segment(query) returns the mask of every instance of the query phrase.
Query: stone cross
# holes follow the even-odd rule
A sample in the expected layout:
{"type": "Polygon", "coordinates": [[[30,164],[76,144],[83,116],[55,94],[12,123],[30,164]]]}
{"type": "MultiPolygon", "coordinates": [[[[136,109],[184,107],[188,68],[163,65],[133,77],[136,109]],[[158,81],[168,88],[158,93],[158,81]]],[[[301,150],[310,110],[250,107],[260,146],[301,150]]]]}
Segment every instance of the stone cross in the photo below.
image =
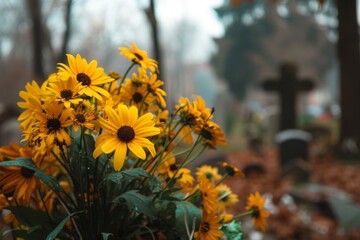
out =
{"type": "Polygon", "coordinates": [[[263,89],[270,91],[277,91],[280,96],[280,121],[279,132],[276,137],[276,141],[279,147],[279,153],[281,169],[281,175],[291,175],[294,181],[305,181],[308,175],[305,162],[308,158],[308,145],[311,138],[310,134],[300,130],[296,129],[296,97],[298,92],[311,90],[314,86],[313,81],[307,79],[303,80],[297,78],[297,70],[295,65],[287,63],[280,66],[280,77],[278,80],[270,79],[264,82],[263,89]]]}
{"type": "Polygon", "coordinates": [[[290,63],[285,63],[280,66],[280,79],[270,79],[266,80],[263,84],[263,88],[267,91],[277,91],[280,96],[280,126],[279,130],[282,131],[288,129],[292,129],[296,128],[296,97],[298,92],[303,91],[309,91],[313,89],[314,85],[313,81],[309,79],[297,79],[297,69],[295,65],[290,63]]]}

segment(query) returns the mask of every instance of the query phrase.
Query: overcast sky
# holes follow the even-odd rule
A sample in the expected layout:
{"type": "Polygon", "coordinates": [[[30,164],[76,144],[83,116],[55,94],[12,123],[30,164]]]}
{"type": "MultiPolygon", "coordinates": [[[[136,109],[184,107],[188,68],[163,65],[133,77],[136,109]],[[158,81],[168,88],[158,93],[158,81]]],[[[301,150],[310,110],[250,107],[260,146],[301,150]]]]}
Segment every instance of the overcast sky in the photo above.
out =
{"type": "MultiPolygon", "coordinates": [[[[221,5],[224,0],[155,0],[157,9],[156,10],[162,44],[167,43],[169,34],[173,34],[180,22],[185,20],[191,23],[197,30],[193,40],[189,45],[188,61],[199,62],[206,61],[217,48],[211,38],[222,36],[224,30],[223,26],[218,20],[214,8],[221,5]]],[[[113,42],[116,44],[121,44],[134,41],[141,47],[145,49],[151,49],[151,42],[149,25],[145,15],[142,9],[149,5],[149,0],[138,0],[134,1],[122,0],[109,0],[105,1],[91,0],[80,3],[82,8],[76,7],[75,9],[80,16],[76,21],[87,21],[88,17],[91,16],[92,26],[99,24],[105,24],[107,31],[111,32],[113,42]]]]}

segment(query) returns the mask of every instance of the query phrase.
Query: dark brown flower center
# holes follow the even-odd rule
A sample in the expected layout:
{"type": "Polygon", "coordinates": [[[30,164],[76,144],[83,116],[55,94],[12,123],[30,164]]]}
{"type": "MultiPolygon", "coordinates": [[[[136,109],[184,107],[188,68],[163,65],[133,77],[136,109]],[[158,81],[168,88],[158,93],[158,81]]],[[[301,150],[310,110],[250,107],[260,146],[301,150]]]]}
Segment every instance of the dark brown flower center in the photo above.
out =
{"type": "Polygon", "coordinates": [[[132,141],[135,137],[135,132],[132,127],[128,126],[123,126],[119,128],[117,132],[117,137],[118,137],[120,141],[127,143],[132,141]]]}
{"type": "Polygon", "coordinates": [[[137,92],[134,94],[133,93],[132,99],[133,99],[135,103],[140,103],[141,102],[143,98],[141,94],[137,92]]]}
{"type": "Polygon", "coordinates": [[[210,224],[208,222],[204,222],[201,227],[201,232],[206,233],[210,230],[210,224]]]}
{"type": "Polygon", "coordinates": [[[230,176],[233,176],[237,174],[235,173],[237,173],[233,167],[228,166],[224,169],[226,169],[226,173],[230,176]]]}
{"type": "Polygon", "coordinates": [[[91,80],[89,76],[84,73],[78,73],[76,77],[79,82],[82,82],[80,83],[84,86],[87,86],[91,84],[91,80]]]}
{"type": "Polygon", "coordinates": [[[82,114],[76,114],[75,117],[77,121],[77,122],[81,123],[85,123],[86,119],[84,115],[82,114]]]}
{"type": "Polygon", "coordinates": [[[34,171],[24,167],[21,167],[21,175],[25,178],[30,178],[34,175],[34,171]]]}
{"type": "Polygon", "coordinates": [[[173,165],[170,165],[169,169],[172,171],[176,171],[178,168],[179,167],[175,164],[171,164],[173,165]]]}
{"type": "Polygon", "coordinates": [[[143,58],[140,54],[136,53],[133,54],[136,56],[136,57],[138,61],[142,61],[143,59],[143,58]]]}
{"type": "Polygon", "coordinates": [[[260,212],[258,208],[259,207],[253,207],[252,210],[252,217],[255,218],[259,218],[260,216],[260,212]]]}
{"type": "Polygon", "coordinates": [[[57,118],[51,118],[47,120],[46,126],[49,131],[49,133],[61,129],[61,124],[59,119],[57,118]]]}
{"type": "Polygon", "coordinates": [[[65,100],[71,99],[72,95],[73,97],[73,93],[72,91],[68,89],[65,89],[61,91],[60,94],[61,98],[67,99],[65,100]]]}
{"type": "Polygon", "coordinates": [[[214,138],[210,131],[206,130],[207,129],[202,129],[200,133],[201,136],[208,140],[212,140],[214,138]]]}

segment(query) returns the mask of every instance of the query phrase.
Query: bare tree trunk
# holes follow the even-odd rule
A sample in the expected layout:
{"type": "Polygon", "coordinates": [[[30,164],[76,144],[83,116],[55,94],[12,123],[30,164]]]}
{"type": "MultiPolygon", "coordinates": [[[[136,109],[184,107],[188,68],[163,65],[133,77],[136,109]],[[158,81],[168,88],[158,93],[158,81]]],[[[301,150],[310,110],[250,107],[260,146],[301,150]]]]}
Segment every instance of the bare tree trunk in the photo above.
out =
{"type": "Polygon", "coordinates": [[[342,145],[350,139],[359,144],[360,142],[360,61],[359,36],[357,20],[357,8],[356,0],[336,0],[338,12],[338,40],[337,49],[340,73],[340,102],[341,110],[340,133],[340,144],[342,145]]]}
{"type": "MultiPolygon", "coordinates": [[[[161,52],[159,43],[158,32],[158,28],[155,11],[155,5],[154,0],[150,0],[150,5],[146,12],[148,18],[151,26],[152,32],[153,47],[154,51],[155,58],[158,62],[158,65],[161,72],[163,68],[161,66],[161,52]]],[[[160,71],[158,74],[158,78],[162,80],[162,75],[160,71]]]]}
{"type": "Polygon", "coordinates": [[[59,52],[58,62],[64,62],[66,58],[66,54],[68,53],[68,44],[70,39],[71,27],[71,13],[73,0],[68,0],[66,4],[65,21],[65,31],[63,37],[62,45],[60,53],[59,52]]]}
{"type": "Polygon", "coordinates": [[[42,20],[41,5],[40,0],[26,0],[27,6],[28,11],[32,22],[32,27],[33,49],[33,71],[36,79],[40,81],[43,81],[45,76],[44,72],[43,59],[43,35],[42,20]]]}

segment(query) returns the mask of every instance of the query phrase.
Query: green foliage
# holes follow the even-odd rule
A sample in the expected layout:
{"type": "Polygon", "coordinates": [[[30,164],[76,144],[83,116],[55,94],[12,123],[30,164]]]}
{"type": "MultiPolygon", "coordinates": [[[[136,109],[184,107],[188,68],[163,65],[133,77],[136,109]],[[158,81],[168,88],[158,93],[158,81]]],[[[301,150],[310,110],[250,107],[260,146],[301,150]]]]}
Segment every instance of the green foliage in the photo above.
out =
{"type": "Polygon", "coordinates": [[[141,194],[136,190],[131,190],[129,191],[124,193],[117,197],[113,200],[113,203],[117,203],[121,204],[123,200],[124,201],[125,201],[129,210],[134,211],[138,213],[142,213],[150,217],[155,218],[156,218],[156,211],[154,206],[153,205],[152,198],[141,194]]]}
{"type": "Polygon", "coordinates": [[[83,212],[85,211],[78,211],[80,212],[76,212],[72,213],[64,218],[53,230],[46,238],[46,240],[52,240],[56,238],[59,234],[61,230],[62,230],[66,223],[67,222],[74,216],[83,212]]]}
{"type": "Polygon", "coordinates": [[[221,227],[221,231],[223,231],[225,236],[226,236],[226,239],[237,240],[242,240],[243,234],[241,228],[241,222],[237,220],[234,220],[229,223],[225,224],[221,227]]]}
{"type": "Polygon", "coordinates": [[[123,182],[128,182],[128,183],[132,181],[141,179],[143,177],[149,177],[149,174],[142,168],[135,168],[133,169],[126,170],[119,172],[117,172],[106,177],[106,178],[103,179],[106,180],[119,184],[123,182]]]}
{"type": "Polygon", "coordinates": [[[175,202],[176,206],[176,227],[177,231],[181,237],[181,239],[188,239],[192,231],[197,231],[199,225],[202,218],[202,211],[194,205],[188,202],[180,201],[179,202],[175,202]]]}

